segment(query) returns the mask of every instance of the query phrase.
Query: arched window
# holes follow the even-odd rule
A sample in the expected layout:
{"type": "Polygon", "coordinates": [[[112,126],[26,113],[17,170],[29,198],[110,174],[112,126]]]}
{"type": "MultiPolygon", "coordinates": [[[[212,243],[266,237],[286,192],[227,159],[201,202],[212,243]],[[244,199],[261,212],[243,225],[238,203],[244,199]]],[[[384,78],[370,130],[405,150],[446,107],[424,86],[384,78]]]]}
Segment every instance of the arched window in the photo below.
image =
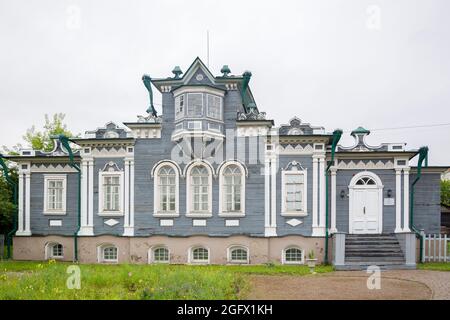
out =
{"type": "Polygon", "coordinates": [[[209,251],[207,248],[203,247],[195,247],[191,249],[190,256],[190,262],[193,263],[209,263],[209,251]]]}
{"type": "Polygon", "coordinates": [[[169,166],[164,166],[159,170],[158,177],[158,183],[160,199],[159,198],[160,204],[160,212],[175,212],[176,198],[176,177],[175,170],[169,166]]]}
{"type": "Polygon", "coordinates": [[[243,216],[245,213],[245,169],[239,162],[233,161],[229,161],[220,167],[219,174],[220,192],[219,215],[222,216],[243,216]]]}
{"type": "Polygon", "coordinates": [[[228,257],[228,261],[231,263],[247,264],[249,261],[248,253],[248,249],[246,247],[240,246],[233,246],[229,248],[228,257]]]}
{"type": "Polygon", "coordinates": [[[192,193],[191,196],[191,212],[209,212],[210,190],[209,175],[208,171],[205,166],[199,165],[201,166],[195,166],[191,171],[191,181],[190,181],[192,193]]]}
{"type": "Polygon", "coordinates": [[[154,216],[159,217],[175,217],[179,215],[179,167],[171,161],[160,161],[152,170],[152,175],[154,178],[154,216]]]}
{"type": "Polygon", "coordinates": [[[151,262],[156,263],[169,263],[170,259],[170,255],[169,251],[166,247],[162,246],[160,246],[152,248],[151,253],[152,251],[151,262]]]}
{"type": "Polygon", "coordinates": [[[223,187],[224,189],[223,198],[224,212],[241,212],[241,185],[242,175],[241,171],[239,167],[235,165],[230,165],[225,168],[223,175],[223,187]]]}
{"type": "Polygon", "coordinates": [[[98,259],[101,264],[103,262],[108,263],[114,263],[118,262],[118,251],[117,247],[111,244],[106,244],[98,247],[98,259]]]}
{"type": "Polygon", "coordinates": [[[364,177],[360,179],[356,182],[356,185],[376,185],[376,182],[372,179],[369,177],[364,177]]]}
{"type": "Polygon", "coordinates": [[[282,258],[282,263],[285,264],[302,264],[303,262],[303,252],[300,248],[296,247],[289,247],[284,250],[283,249],[282,258]]]}
{"type": "Polygon", "coordinates": [[[45,250],[46,254],[46,259],[62,259],[64,256],[64,249],[62,244],[58,243],[48,243],[46,246],[45,250]]]}

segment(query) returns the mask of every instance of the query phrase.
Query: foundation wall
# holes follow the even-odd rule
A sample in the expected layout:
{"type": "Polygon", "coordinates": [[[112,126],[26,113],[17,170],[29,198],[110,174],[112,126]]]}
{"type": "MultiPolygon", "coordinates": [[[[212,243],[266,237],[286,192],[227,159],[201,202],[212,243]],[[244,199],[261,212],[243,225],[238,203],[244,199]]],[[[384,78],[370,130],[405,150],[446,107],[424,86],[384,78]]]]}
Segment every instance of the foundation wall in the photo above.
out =
{"type": "MultiPolygon", "coordinates": [[[[182,238],[178,237],[155,236],[149,237],[120,237],[107,235],[95,237],[78,237],[79,259],[80,263],[98,263],[98,247],[107,244],[112,244],[118,248],[118,263],[137,263],[144,264],[149,263],[149,253],[152,247],[163,246],[169,249],[170,257],[170,263],[177,264],[184,264],[189,263],[189,254],[191,247],[202,246],[209,249],[210,264],[228,264],[228,248],[235,246],[242,246],[248,249],[250,264],[261,264],[270,262],[277,263],[282,263],[282,252],[286,247],[295,246],[302,249],[306,259],[312,249],[319,263],[323,261],[324,243],[324,238],[317,238],[297,236],[276,237],[270,238],[241,236],[219,237],[195,236],[182,238]]],[[[46,260],[45,248],[47,243],[59,243],[63,245],[64,255],[63,261],[73,261],[74,237],[54,236],[34,236],[30,237],[14,237],[13,258],[17,260],[46,260]]]]}

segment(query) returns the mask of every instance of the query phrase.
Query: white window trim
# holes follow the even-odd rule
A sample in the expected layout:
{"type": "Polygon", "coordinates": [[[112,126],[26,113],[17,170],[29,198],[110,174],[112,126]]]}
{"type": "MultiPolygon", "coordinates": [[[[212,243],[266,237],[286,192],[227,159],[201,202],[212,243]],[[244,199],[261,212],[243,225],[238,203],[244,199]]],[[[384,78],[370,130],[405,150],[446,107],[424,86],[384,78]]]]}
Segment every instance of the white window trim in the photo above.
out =
{"type": "Polygon", "coordinates": [[[148,252],[148,263],[151,264],[170,264],[171,256],[171,252],[169,248],[167,246],[163,245],[155,245],[151,247],[148,252]],[[168,261],[158,261],[154,260],[154,251],[157,249],[161,249],[159,248],[163,248],[167,250],[168,250],[168,261]]]}
{"type": "Polygon", "coordinates": [[[246,171],[244,167],[240,162],[236,161],[228,161],[220,167],[219,174],[219,217],[245,217],[245,195],[246,171]],[[238,166],[241,172],[241,208],[239,211],[233,212],[224,211],[224,196],[223,198],[224,193],[223,182],[224,182],[223,173],[225,168],[230,165],[234,165],[238,166]]]}
{"type": "Polygon", "coordinates": [[[66,212],[67,192],[67,175],[65,174],[45,174],[44,177],[44,209],[43,214],[46,215],[66,215],[67,211],[66,212]],[[63,181],[62,207],[62,210],[49,210],[48,207],[48,182],[51,180],[59,180],[63,181]]]}
{"type": "Polygon", "coordinates": [[[307,169],[299,170],[294,167],[290,170],[282,170],[281,191],[282,201],[281,216],[292,217],[304,217],[308,215],[307,191],[307,169]],[[304,188],[303,193],[303,211],[287,211],[286,206],[286,189],[285,185],[286,179],[285,180],[286,175],[300,175],[300,174],[304,176],[303,183],[304,188]]]}
{"type": "Polygon", "coordinates": [[[227,248],[227,259],[228,263],[233,264],[249,264],[249,260],[250,256],[248,247],[241,245],[232,245],[227,248]],[[247,258],[244,262],[244,260],[238,261],[233,261],[232,258],[231,254],[233,250],[234,249],[242,249],[246,251],[247,253],[247,258]]]}
{"type": "Polygon", "coordinates": [[[209,164],[200,160],[189,165],[186,174],[186,194],[187,198],[186,205],[186,217],[199,218],[208,217],[212,217],[212,180],[213,172],[209,164]],[[193,196],[191,188],[191,173],[192,169],[197,166],[203,166],[207,168],[208,174],[208,211],[204,212],[197,212],[192,210],[193,206],[192,200],[193,196]]]}
{"type": "Polygon", "coordinates": [[[191,264],[202,264],[207,265],[205,264],[210,264],[211,254],[209,247],[208,247],[201,245],[197,245],[189,248],[188,257],[188,263],[191,264]],[[208,257],[207,261],[205,260],[197,260],[197,261],[193,259],[193,251],[199,248],[203,248],[207,250],[208,252],[208,257]]]}
{"type": "Polygon", "coordinates": [[[175,107],[175,120],[179,120],[184,118],[186,114],[186,96],[183,94],[179,94],[174,97],[175,107]],[[178,106],[176,102],[177,102],[177,99],[181,99],[182,96],[183,98],[183,110],[181,114],[177,116],[177,110],[178,106]]]}
{"type": "Polygon", "coordinates": [[[119,253],[119,248],[116,246],[112,244],[102,244],[97,247],[97,257],[98,263],[118,263],[119,253]],[[108,248],[111,247],[115,247],[117,251],[117,259],[113,260],[105,260],[104,257],[104,249],[108,248]]]}
{"type": "Polygon", "coordinates": [[[153,177],[154,179],[154,210],[153,217],[179,217],[179,168],[171,162],[167,162],[163,161],[156,166],[153,171],[155,173],[153,177]],[[165,212],[161,211],[160,204],[160,197],[159,182],[159,170],[165,166],[170,166],[175,172],[175,212],[165,212]]]}
{"type": "Polygon", "coordinates": [[[124,209],[125,205],[124,200],[124,171],[111,171],[113,172],[105,171],[100,171],[99,174],[98,187],[99,185],[98,204],[99,211],[98,214],[100,216],[112,217],[123,216],[124,214],[124,209]],[[119,176],[120,187],[119,188],[119,202],[120,210],[116,211],[105,211],[104,206],[103,197],[104,193],[103,186],[103,178],[106,176],[119,176]]]}
{"type": "Polygon", "coordinates": [[[305,263],[305,253],[303,249],[295,245],[294,245],[286,247],[282,251],[282,255],[281,260],[282,264],[291,265],[301,265],[305,263]],[[286,261],[285,256],[285,254],[288,249],[296,249],[301,250],[301,261],[299,262],[286,261]]]}
{"type": "Polygon", "coordinates": [[[62,243],[54,242],[50,242],[45,245],[45,260],[54,259],[64,259],[64,252],[65,250],[64,245],[60,244],[62,243]],[[53,247],[56,245],[62,245],[63,247],[63,255],[61,256],[53,256],[53,247]]]}
{"type": "Polygon", "coordinates": [[[206,100],[206,105],[207,105],[205,114],[206,118],[211,119],[218,120],[222,121],[223,117],[223,97],[213,94],[209,94],[208,92],[205,96],[206,100]],[[208,98],[209,96],[213,96],[214,97],[219,98],[219,118],[217,118],[209,116],[209,102],[208,98]]]}

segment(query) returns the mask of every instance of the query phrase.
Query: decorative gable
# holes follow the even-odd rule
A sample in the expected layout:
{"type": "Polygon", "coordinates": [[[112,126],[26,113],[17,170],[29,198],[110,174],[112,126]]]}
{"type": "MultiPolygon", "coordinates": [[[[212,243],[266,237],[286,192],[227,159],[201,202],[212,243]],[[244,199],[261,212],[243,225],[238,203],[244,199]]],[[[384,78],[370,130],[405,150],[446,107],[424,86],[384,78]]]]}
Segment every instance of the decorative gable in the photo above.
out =
{"type": "Polygon", "coordinates": [[[280,135],[311,135],[315,134],[315,131],[318,130],[322,131],[325,129],[322,127],[314,127],[312,126],[308,123],[302,123],[302,122],[299,118],[295,117],[289,121],[289,124],[283,125],[280,127],[279,132],[280,135]]]}

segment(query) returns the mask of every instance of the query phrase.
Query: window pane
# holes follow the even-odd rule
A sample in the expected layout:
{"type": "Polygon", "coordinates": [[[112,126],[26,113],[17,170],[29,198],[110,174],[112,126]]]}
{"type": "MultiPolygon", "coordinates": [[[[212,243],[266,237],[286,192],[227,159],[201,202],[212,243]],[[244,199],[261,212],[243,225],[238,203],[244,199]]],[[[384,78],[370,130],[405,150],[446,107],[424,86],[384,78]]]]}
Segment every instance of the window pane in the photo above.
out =
{"type": "Polygon", "coordinates": [[[103,259],[106,261],[113,261],[117,260],[117,248],[115,247],[107,247],[103,249],[103,259]]]}
{"type": "Polygon", "coordinates": [[[188,94],[188,99],[187,116],[190,117],[198,117],[202,116],[203,112],[202,113],[203,103],[203,94],[188,94]]]}
{"type": "Polygon", "coordinates": [[[223,186],[224,190],[224,200],[225,202],[224,207],[226,211],[240,211],[241,207],[240,205],[241,199],[241,181],[242,175],[241,171],[239,167],[235,165],[228,165],[224,170],[223,186]]]}
{"type": "Polygon", "coordinates": [[[193,260],[196,261],[207,261],[208,259],[208,250],[204,248],[197,248],[193,250],[193,260]]]}
{"type": "Polygon", "coordinates": [[[157,262],[168,262],[169,260],[169,253],[168,249],[164,248],[155,248],[153,252],[154,261],[157,262]]]}
{"type": "Polygon", "coordinates": [[[303,197],[304,187],[305,187],[303,182],[304,178],[303,174],[285,174],[285,205],[286,211],[300,211],[304,210],[303,205],[303,197]]]}
{"type": "Polygon", "coordinates": [[[298,263],[302,261],[302,252],[300,249],[294,248],[290,248],[285,251],[285,261],[288,262],[294,262],[298,263]]]}
{"type": "Polygon", "coordinates": [[[247,262],[247,250],[246,250],[242,248],[235,248],[237,249],[232,249],[231,254],[231,261],[234,262],[247,262]]]}
{"type": "Polygon", "coordinates": [[[120,211],[120,176],[116,175],[117,176],[105,176],[103,179],[103,202],[104,200],[103,206],[105,211],[120,211]]]}
{"type": "Polygon", "coordinates": [[[63,180],[59,179],[60,180],[49,180],[47,184],[47,209],[50,210],[61,211],[63,208],[63,199],[64,191],[63,180]]]}
{"type": "Polygon", "coordinates": [[[60,244],[56,244],[52,246],[52,251],[51,256],[54,257],[62,257],[63,255],[63,246],[60,244]]]}
{"type": "Polygon", "coordinates": [[[208,93],[207,97],[208,107],[208,111],[207,116],[216,119],[221,119],[221,109],[220,111],[221,98],[213,95],[209,95],[208,93]]]}

